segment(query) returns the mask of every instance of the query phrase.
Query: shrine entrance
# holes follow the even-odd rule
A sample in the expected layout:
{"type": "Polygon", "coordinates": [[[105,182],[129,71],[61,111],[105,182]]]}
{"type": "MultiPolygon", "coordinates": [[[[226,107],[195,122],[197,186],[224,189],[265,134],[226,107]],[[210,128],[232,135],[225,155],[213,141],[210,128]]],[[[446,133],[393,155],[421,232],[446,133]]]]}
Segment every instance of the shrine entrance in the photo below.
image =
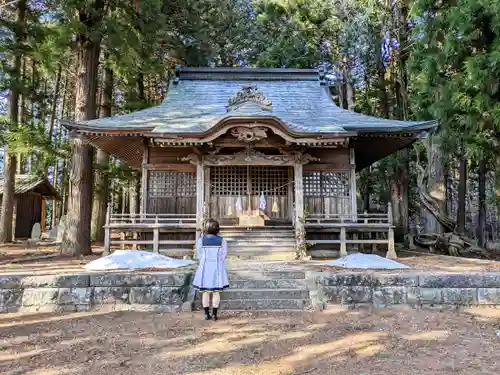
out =
{"type": "Polygon", "coordinates": [[[245,225],[244,218],[260,215],[271,221],[291,222],[293,214],[294,188],[293,167],[287,166],[275,166],[240,165],[236,166],[215,166],[209,167],[209,173],[210,211],[212,216],[223,222],[235,225],[245,225]]]}

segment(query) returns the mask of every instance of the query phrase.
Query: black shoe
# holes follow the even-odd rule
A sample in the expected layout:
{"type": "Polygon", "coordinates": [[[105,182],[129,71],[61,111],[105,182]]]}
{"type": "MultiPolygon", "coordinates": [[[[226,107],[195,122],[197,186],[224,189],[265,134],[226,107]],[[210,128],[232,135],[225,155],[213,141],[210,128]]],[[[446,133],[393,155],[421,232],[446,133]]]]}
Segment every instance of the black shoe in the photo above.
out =
{"type": "Polygon", "coordinates": [[[218,308],[212,308],[213,320],[216,321],[217,321],[218,317],[217,319],[217,312],[218,308]]]}
{"type": "Polygon", "coordinates": [[[212,318],[209,311],[209,307],[205,307],[204,309],[205,315],[205,320],[211,320],[212,318]]]}

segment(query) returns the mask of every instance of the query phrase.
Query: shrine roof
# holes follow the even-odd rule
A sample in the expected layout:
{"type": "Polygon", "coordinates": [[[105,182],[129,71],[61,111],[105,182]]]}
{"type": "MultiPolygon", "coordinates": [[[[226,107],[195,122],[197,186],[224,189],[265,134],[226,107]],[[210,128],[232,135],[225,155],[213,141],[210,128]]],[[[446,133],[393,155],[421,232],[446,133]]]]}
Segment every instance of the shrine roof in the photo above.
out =
{"type": "Polygon", "coordinates": [[[336,106],[320,72],[316,70],[306,69],[217,68],[182,68],[177,71],[176,77],[171,83],[166,97],[160,105],[128,114],[93,120],[66,125],[71,128],[83,127],[95,130],[131,130],[147,132],[154,135],[179,133],[194,134],[205,133],[221,122],[232,118],[257,120],[262,119],[275,119],[287,126],[290,131],[296,133],[322,133],[367,132],[399,132],[425,130],[435,126],[435,122],[408,122],[376,118],[345,110],[336,106]],[[266,103],[251,100],[231,108],[230,100],[237,98],[245,88],[250,86],[266,103]]]}

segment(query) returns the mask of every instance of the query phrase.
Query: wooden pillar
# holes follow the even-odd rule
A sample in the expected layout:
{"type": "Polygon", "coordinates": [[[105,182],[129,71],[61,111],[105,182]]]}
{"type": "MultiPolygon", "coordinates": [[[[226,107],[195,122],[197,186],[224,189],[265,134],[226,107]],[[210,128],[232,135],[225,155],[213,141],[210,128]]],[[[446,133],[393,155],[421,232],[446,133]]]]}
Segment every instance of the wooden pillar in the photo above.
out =
{"type": "Polygon", "coordinates": [[[344,226],[341,227],[340,238],[341,243],[340,246],[340,256],[342,257],[347,256],[346,239],[346,227],[344,226]]]}
{"type": "Polygon", "coordinates": [[[155,224],[155,226],[153,230],[153,252],[158,253],[159,253],[159,228],[158,217],[156,217],[155,224]]]}
{"type": "Polygon", "coordinates": [[[143,157],[141,171],[141,182],[140,205],[140,214],[147,214],[147,206],[148,184],[148,171],[147,166],[149,158],[149,148],[146,144],[143,154],[143,157]]]}
{"type": "Polygon", "coordinates": [[[304,225],[303,221],[304,217],[304,202],[303,179],[303,165],[298,163],[294,164],[294,172],[295,194],[295,229],[297,237],[297,246],[301,245],[300,240],[300,236],[304,230],[304,225]]]}
{"type": "Polygon", "coordinates": [[[41,227],[41,231],[43,234],[46,230],[46,202],[45,198],[42,197],[41,204],[41,221],[40,223],[41,227]]]}
{"type": "Polygon", "coordinates": [[[395,250],[394,231],[393,221],[392,206],[390,202],[388,205],[388,221],[389,225],[388,236],[388,250],[386,256],[387,258],[392,259],[397,259],[397,255],[395,250]]]}
{"type": "Polygon", "coordinates": [[[106,216],[105,228],[104,247],[104,255],[109,255],[110,251],[110,228],[109,226],[111,222],[111,204],[108,203],[107,207],[106,216]]]}
{"type": "Polygon", "coordinates": [[[356,177],[355,156],[355,152],[354,148],[349,148],[350,170],[350,186],[351,208],[352,221],[357,221],[357,196],[356,177]]]}
{"type": "Polygon", "coordinates": [[[203,232],[203,221],[204,203],[204,199],[205,171],[205,167],[201,162],[196,164],[196,184],[197,182],[196,189],[196,239],[200,238],[203,232]]]}

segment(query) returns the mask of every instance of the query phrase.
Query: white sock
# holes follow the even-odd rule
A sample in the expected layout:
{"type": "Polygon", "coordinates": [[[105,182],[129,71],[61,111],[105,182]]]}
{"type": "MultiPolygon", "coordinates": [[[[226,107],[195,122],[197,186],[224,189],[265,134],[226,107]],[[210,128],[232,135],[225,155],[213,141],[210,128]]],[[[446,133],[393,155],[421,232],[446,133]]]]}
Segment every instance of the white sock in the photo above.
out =
{"type": "Polygon", "coordinates": [[[213,293],[212,302],[213,308],[218,308],[220,303],[220,294],[219,292],[215,292],[213,293]]]}
{"type": "Polygon", "coordinates": [[[206,307],[210,307],[210,293],[208,292],[202,292],[202,304],[204,308],[206,307]]]}

